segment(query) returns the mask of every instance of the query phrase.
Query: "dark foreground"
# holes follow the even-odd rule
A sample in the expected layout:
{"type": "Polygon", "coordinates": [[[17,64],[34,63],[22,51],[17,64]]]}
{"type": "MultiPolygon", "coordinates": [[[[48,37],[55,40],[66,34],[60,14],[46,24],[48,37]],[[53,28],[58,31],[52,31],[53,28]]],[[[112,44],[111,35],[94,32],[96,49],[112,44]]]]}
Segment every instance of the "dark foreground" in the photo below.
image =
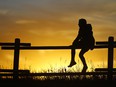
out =
{"type": "Polygon", "coordinates": [[[6,79],[8,80],[4,79],[6,80],[0,80],[0,87],[107,87],[105,86],[110,87],[116,87],[116,80],[111,81],[105,80],[48,80],[44,81],[36,80],[26,80],[28,79],[24,80],[25,79],[21,80],[12,80],[6,79]]]}

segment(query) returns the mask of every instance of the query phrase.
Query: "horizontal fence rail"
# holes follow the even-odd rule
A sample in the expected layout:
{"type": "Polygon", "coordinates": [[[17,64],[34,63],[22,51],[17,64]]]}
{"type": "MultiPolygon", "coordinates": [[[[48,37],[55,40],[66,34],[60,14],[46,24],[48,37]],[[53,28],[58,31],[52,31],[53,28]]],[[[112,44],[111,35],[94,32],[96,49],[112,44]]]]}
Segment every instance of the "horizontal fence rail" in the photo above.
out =
{"type": "MultiPolygon", "coordinates": [[[[111,80],[113,76],[113,74],[116,74],[115,69],[113,69],[113,62],[114,48],[116,48],[116,41],[114,41],[114,37],[110,37],[109,36],[108,41],[103,41],[99,42],[101,41],[96,42],[95,46],[94,47],[95,49],[106,48],[108,49],[108,65],[107,70],[102,68],[101,70],[97,70],[97,72],[89,72],[83,73],[79,72],[75,73],[30,73],[27,75],[34,76],[34,75],[37,76],[35,75],[39,76],[56,75],[91,75],[96,74],[94,75],[102,74],[106,75],[107,74],[109,80],[111,80]],[[101,72],[101,71],[105,71],[106,72],[101,72]]],[[[72,47],[71,45],[69,46],[31,46],[31,44],[29,43],[20,43],[20,39],[18,38],[16,38],[14,43],[0,43],[0,46],[2,46],[2,49],[5,50],[14,50],[14,57],[13,70],[11,74],[7,74],[8,75],[13,75],[14,80],[15,79],[19,79],[18,78],[19,75],[23,75],[25,74],[20,74],[18,72],[19,66],[19,62],[20,50],[51,50],[49,49],[59,50],[70,49],[71,51],[72,47]]],[[[77,49],[81,49],[81,47],[76,47],[78,48],[74,48],[77,49]]],[[[2,75],[4,74],[0,74],[1,75],[2,75]]],[[[5,75],[6,75],[5,73],[4,76],[5,75]]]]}
{"type": "MultiPolygon", "coordinates": [[[[64,76],[71,75],[69,76],[82,75],[107,75],[109,73],[107,72],[88,72],[84,73],[80,72],[75,72],[77,73],[22,73],[17,75],[20,76],[64,76]]],[[[0,76],[13,76],[15,74],[11,73],[7,73],[9,74],[0,74],[0,76]]],[[[111,73],[114,75],[116,75],[116,72],[111,73]]]]}
{"type": "MultiPolygon", "coordinates": [[[[72,49],[72,46],[31,46],[29,47],[19,47],[20,50],[43,50],[41,49],[47,50],[54,49],[55,50],[68,49],[72,49]]],[[[108,45],[102,45],[104,46],[98,45],[96,45],[93,47],[98,49],[101,48],[108,48],[108,45]]],[[[2,49],[7,50],[12,50],[16,48],[14,47],[2,47],[2,49]]],[[[81,47],[77,47],[76,49],[81,49],[81,47]]],[[[116,44],[113,46],[116,47],[116,44]]]]}
{"type": "MultiPolygon", "coordinates": [[[[0,69],[0,73],[2,72],[6,73],[5,72],[13,73],[15,71],[11,69],[0,69]]],[[[30,71],[28,70],[18,70],[19,73],[22,73],[20,72],[25,73],[30,73],[30,71]]]]}
{"type": "MultiPolygon", "coordinates": [[[[99,71],[104,72],[102,71],[108,72],[109,69],[107,68],[96,68],[95,71],[99,71]]],[[[110,69],[114,72],[116,72],[116,68],[114,68],[110,69]]]]}
{"type": "MultiPolygon", "coordinates": [[[[16,44],[14,43],[0,43],[0,46],[14,46],[16,44]]],[[[29,43],[20,43],[20,46],[31,46],[31,44],[29,43]]]]}

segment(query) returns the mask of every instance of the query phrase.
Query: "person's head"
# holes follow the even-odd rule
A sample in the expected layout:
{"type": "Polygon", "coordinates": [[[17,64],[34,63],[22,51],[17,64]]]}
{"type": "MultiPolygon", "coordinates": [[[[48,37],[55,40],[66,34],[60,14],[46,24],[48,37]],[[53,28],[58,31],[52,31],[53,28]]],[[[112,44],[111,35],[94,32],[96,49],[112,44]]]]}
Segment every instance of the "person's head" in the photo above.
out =
{"type": "Polygon", "coordinates": [[[85,19],[81,18],[80,20],[79,18],[79,25],[78,23],[79,27],[84,26],[88,23],[87,22],[85,19]]]}

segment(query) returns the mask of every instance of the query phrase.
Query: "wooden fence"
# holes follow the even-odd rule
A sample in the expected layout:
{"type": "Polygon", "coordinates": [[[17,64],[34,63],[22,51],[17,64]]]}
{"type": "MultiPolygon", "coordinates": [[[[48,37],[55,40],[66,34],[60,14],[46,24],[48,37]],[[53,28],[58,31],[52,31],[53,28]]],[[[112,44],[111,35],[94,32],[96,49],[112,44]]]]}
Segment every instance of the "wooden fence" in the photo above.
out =
{"type": "MultiPolygon", "coordinates": [[[[14,50],[14,60],[13,67],[13,71],[11,70],[9,70],[13,72],[13,74],[0,74],[1,75],[13,75],[14,80],[15,79],[18,79],[19,73],[19,64],[20,50],[49,50],[53,49],[56,50],[61,49],[59,50],[63,49],[61,50],[69,49],[70,51],[72,47],[70,46],[31,46],[31,43],[20,43],[20,39],[18,38],[16,38],[14,43],[0,43],[0,46],[2,46],[2,49],[5,50],[14,50]]],[[[76,75],[74,74],[79,75],[84,75],[97,74],[95,75],[100,74],[107,74],[108,80],[111,80],[113,77],[114,72],[116,74],[114,71],[116,71],[116,69],[113,68],[113,62],[114,48],[116,48],[116,41],[114,41],[114,37],[111,37],[111,35],[108,39],[108,41],[97,41],[95,47],[93,48],[98,49],[107,48],[108,50],[108,65],[107,69],[101,68],[102,69],[98,68],[100,69],[95,69],[96,72],[92,72],[80,73],[82,72],[78,73],[80,72],[74,73],[38,73],[36,74],[30,73],[31,76],[35,75],[36,77],[36,75],[40,76],[40,75],[42,76],[43,75],[47,76],[45,75],[70,75],[68,74],[76,75]],[[100,72],[102,71],[107,71],[105,72],[100,72]]],[[[80,49],[80,47],[76,48],[79,49],[80,49]]],[[[6,70],[7,72],[9,71],[7,70],[6,70]]],[[[4,69],[3,71],[5,71],[4,69]]],[[[22,75],[24,75],[23,73],[22,75]]]]}

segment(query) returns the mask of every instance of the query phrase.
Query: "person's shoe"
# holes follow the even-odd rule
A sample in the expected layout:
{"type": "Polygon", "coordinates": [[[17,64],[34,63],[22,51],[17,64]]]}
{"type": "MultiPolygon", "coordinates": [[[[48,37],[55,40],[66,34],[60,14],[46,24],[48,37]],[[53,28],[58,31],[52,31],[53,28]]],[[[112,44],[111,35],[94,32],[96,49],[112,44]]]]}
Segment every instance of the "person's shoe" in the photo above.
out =
{"type": "Polygon", "coordinates": [[[84,66],[82,72],[83,73],[85,73],[88,67],[86,66],[84,66]]]}
{"type": "Polygon", "coordinates": [[[74,60],[73,63],[72,61],[68,67],[71,67],[75,65],[76,63],[74,60]]]}

